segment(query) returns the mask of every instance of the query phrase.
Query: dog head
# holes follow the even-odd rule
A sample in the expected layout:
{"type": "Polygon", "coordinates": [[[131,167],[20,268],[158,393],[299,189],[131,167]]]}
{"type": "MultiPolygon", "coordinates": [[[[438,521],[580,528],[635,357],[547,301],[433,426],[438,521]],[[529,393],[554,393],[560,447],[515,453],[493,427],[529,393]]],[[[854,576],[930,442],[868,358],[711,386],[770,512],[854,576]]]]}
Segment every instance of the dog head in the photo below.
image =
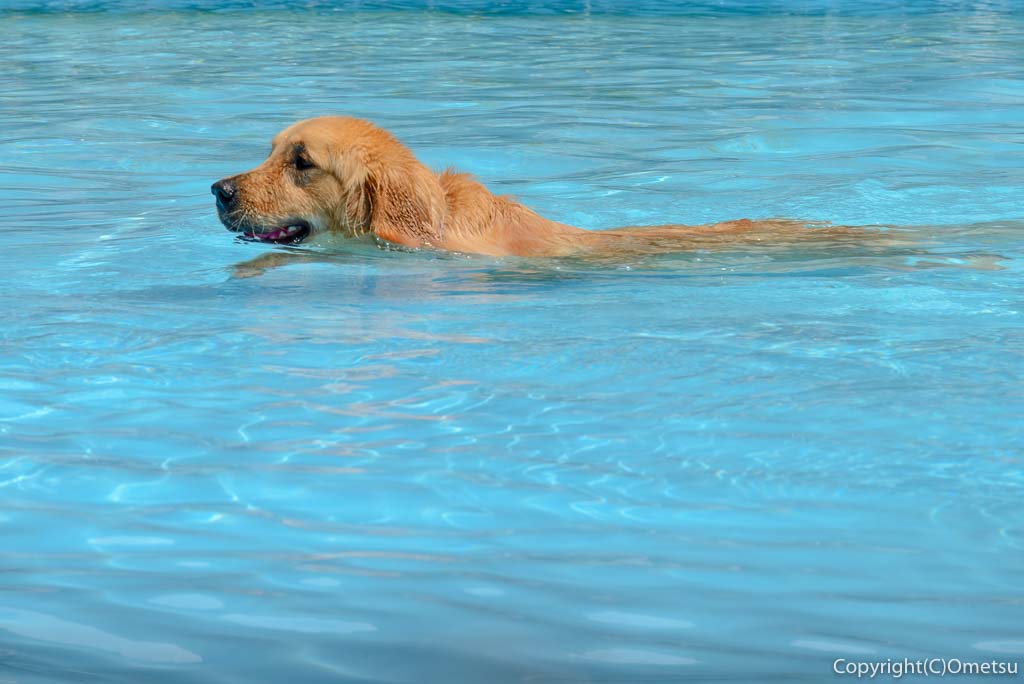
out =
{"type": "Polygon", "coordinates": [[[298,122],[275,136],[269,156],[261,165],[247,172],[220,180],[211,187],[221,222],[229,229],[260,241],[295,244],[317,232],[332,230],[355,236],[371,233],[384,240],[409,247],[440,246],[445,214],[445,195],[435,175],[389,133],[364,120],[344,117],[321,117],[298,122]]]}

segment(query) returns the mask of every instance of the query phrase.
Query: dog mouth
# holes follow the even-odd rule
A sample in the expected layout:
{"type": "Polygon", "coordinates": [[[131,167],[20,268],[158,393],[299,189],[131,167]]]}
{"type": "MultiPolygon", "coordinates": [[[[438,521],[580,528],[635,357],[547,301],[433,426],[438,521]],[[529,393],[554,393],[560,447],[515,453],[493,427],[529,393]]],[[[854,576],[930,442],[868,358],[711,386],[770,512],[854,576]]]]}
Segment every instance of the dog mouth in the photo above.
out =
{"type": "Polygon", "coordinates": [[[279,244],[297,244],[308,238],[311,233],[311,226],[308,222],[300,220],[285,225],[268,228],[261,228],[245,227],[241,231],[243,239],[279,244]]]}

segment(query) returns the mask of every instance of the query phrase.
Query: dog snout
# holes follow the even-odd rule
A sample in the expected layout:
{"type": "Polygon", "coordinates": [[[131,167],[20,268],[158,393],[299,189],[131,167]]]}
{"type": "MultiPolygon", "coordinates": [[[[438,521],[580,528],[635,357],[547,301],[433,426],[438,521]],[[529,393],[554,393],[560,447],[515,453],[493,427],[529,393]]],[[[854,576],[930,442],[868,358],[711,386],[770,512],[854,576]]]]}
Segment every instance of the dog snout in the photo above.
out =
{"type": "Polygon", "coordinates": [[[238,194],[238,188],[234,181],[230,179],[223,179],[211,185],[211,191],[215,196],[218,207],[223,210],[231,210],[236,202],[238,194]]]}

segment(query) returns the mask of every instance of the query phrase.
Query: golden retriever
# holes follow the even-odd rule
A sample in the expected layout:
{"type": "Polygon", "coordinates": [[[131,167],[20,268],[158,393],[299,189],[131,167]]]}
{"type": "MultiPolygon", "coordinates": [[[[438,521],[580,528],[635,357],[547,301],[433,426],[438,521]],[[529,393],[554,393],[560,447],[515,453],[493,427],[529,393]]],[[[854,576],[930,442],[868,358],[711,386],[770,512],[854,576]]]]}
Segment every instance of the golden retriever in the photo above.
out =
{"type": "Polygon", "coordinates": [[[777,219],[760,221],[738,220],[704,226],[666,225],[590,231],[546,219],[510,197],[493,195],[486,187],[468,175],[447,170],[439,174],[431,171],[391,134],[369,122],[355,118],[329,116],[305,120],[288,127],[274,138],[269,158],[253,170],[218,181],[212,187],[220,220],[228,229],[260,241],[293,245],[318,232],[335,231],[354,237],[371,237],[385,244],[413,248],[431,248],[484,255],[555,256],[599,256],[661,253],[744,243],[784,244],[818,238],[832,239],[853,234],[863,236],[865,231],[838,226],[810,227],[804,222],[777,219]]]}

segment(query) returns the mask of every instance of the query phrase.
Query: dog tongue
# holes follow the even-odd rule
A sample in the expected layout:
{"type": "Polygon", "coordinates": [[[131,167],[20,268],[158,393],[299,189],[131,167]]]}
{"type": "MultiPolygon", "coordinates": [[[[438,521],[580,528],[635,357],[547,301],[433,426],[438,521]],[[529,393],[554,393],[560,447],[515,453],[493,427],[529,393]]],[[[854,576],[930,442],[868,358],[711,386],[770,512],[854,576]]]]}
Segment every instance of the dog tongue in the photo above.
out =
{"type": "Polygon", "coordinates": [[[269,241],[280,240],[299,231],[301,227],[297,226],[286,226],[261,233],[254,233],[252,236],[260,240],[269,241]]]}
{"type": "Polygon", "coordinates": [[[283,238],[287,233],[287,228],[281,228],[265,233],[263,233],[257,236],[259,239],[266,240],[275,240],[283,238]]]}

